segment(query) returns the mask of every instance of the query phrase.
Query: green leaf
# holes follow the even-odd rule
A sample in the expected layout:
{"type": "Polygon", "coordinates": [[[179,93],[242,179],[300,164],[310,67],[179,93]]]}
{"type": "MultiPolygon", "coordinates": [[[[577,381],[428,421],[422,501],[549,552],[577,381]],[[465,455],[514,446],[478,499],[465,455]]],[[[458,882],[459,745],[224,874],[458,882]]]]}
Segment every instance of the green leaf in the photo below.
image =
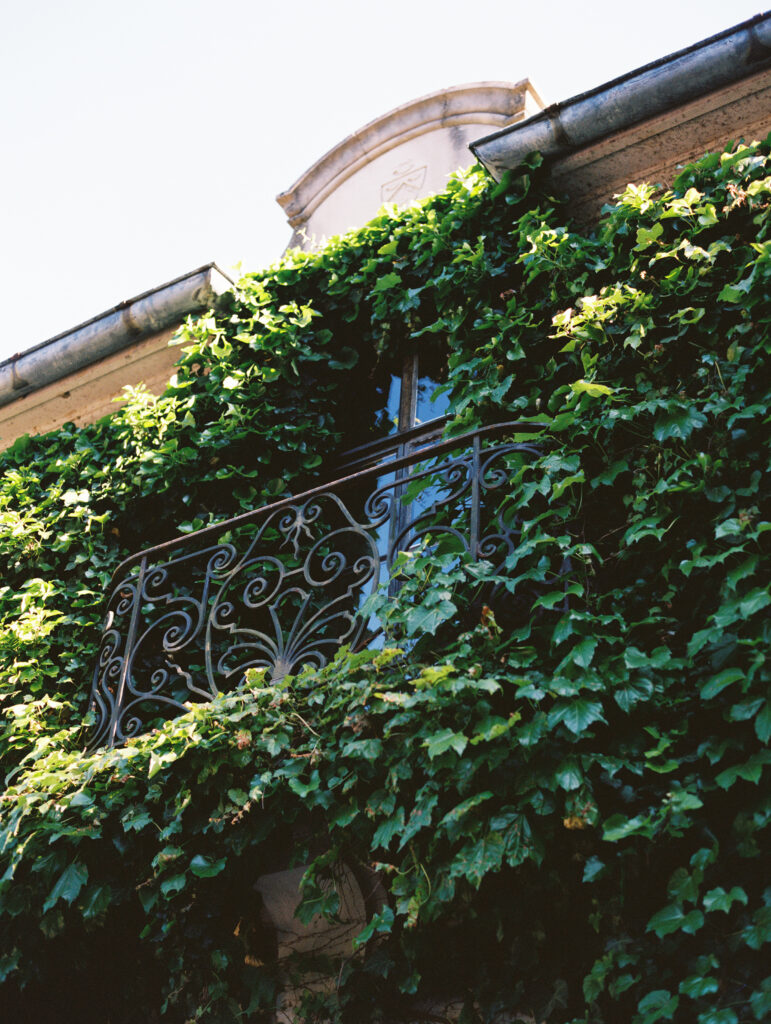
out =
{"type": "Polygon", "coordinates": [[[697,999],[717,992],[719,988],[719,982],[714,978],[709,976],[695,975],[691,975],[682,981],[679,987],[679,992],[693,999],[697,999]]]}
{"type": "Polygon", "coordinates": [[[584,638],[573,648],[572,657],[573,662],[583,668],[588,668],[592,661],[597,647],[598,641],[593,638],[584,638]]]}
{"type": "Polygon", "coordinates": [[[605,863],[595,856],[591,856],[585,863],[582,881],[588,883],[601,876],[605,871],[605,863]]]}
{"type": "Polygon", "coordinates": [[[97,917],[107,910],[112,901],[113,895],[110,885],[98,885],[89,890],[82,905],[82,911],[84,919],[92,919],[97,917]]]}
{"type": "Polygon", "coordinates": [[[742,931],[741,936],[749,947],[754,950],[758,950],[766,943],[771,942],[771,906],[763,906],[756,911],[753,915],[753,923],[742,931]]]}
{"type": "Polygon", "coordinates": [[[657,419],[654,425],[653,432],[656,441],[663,442],[672,438],[682,440],[687,439],[693,431],[703,428],[707,424],[707,419],[700,411],[689,405],[684,405],[675,408],[657,419]]]}
{"type": "Polygon", "coordinates": [[[86,866],[75,861],[64,870],[51,890],[43,905],[43,913],[47,913],[60,899],[70,904],[76,899],[81,889],[88,879],[88,870],[86,866]]]}
{"type": "Polygon", "coordinates": [[[149,761],[148,778],[152,779],[165,765],[172,763],[180,756],[178,750],[166,750],[159,754],[152,752],[149,761]]]}
{"type": "Polygon", "coordinates": [[[659,222],[655,222],[650,229],[641,227],[637,229],[635,250],[641,252],[656,242],[663,232],[663,225],[659,222]]]}
{"type": "MultiPolygon", "coordinates": [[[[614,389],[604,385],[595,382],[579,379],[570,385],[572,392],[579,394],[587,394],[591,397],[599,397],[613,394],[614,389]]],[[[580,479],[584,478],[581,475],[580,479]]]]}
{"type": "Polygon", "coordinates": [[[450,600],[446,599],[430,606],[422,604],[408,610],[406,617],[406,628],[409,636],[426,633],[433,634],[439,626],[453,616],[457,610],[457,606],[450,600]]]}
{"type": "Polygon", "coordinates": [[[630,818],[620,814],[610,816],[603,825],[603,839],[612,843],[634,835],[641,835],[649,837],[653,834],[653,828],[650,822],[650,817],[643,814],[630,818]]]}
{"type": "Polygon", "coordinates": [[[426,786],[424,790],[413,808],[400,839],[399,849],[403,848],[420,830],[431,826],[433,811],[440,799],[436,792],[425,792],[426,786]]]}
{"type": "Polygon", "coordinates": [[[555,773],[554,778],[557,784],[563,789],[567,791],[572,791],[580,787],[584,780],[584,775],[577,763],[573,761],[567,761],[555,773]]]}
{"type": "Polygon", "coordinates": [[[468,742],[467,738],[461,733],[457,733],[450,729],[445,729],[434,734],[426,739],[422,745],[427,748],[429,758],[432,760],[451,749],[459,756],[463,754],[468,742]]]}
{"type": "Polygon", "coordinates": [[[14,971],[18,969],[21,956],[21,950],[15,949],[9,954],[0,956],[0,984],[2,984],[14,971]]]}
{"type": "Polygon", "coordinates": [[[756,1021],[765,1021],[771,1018],[771,976],[764,979],[750,997],[749,1003],[756,1021]]]}
{"type": "Polygon", "coordinates": [[[128,808],[121,817],[121,821],[125,831],[140,831],[148,825],[152,823],[153,820],[148,810],[142,806],[128,808]]]}
{"type": "Polygon", "coordinates": [[[213,877],[220,873],[224,869],[227,858],[223,857],[215,860],[215,859],[197,853],[190,861],[190,868],[193,874],[199,877],[206,878],[213,877]]]}
{"type": "Polygon", "coordinates": [[[391,272],[380,277],[372,289],[373,294],[375,294],[394,288],[402,283],[402,279],[399,274],[391,272]]]}
{"type": "Polygon", "coordinates": [[[555,707],[549,715],[549,724],[563,723],[574,735],[580,735],[594,722],[606,722],[602,709],[602,705],[597,702],[590,701],[585,698],[579,698],[568,701],[560,700],[555,703],[555,707]]]}
{"type": "Polygon", "coordinates": [[[160,885],[161,893],[166,897],[172,896],[173,894],[182,890],[186,886],[187,879],[185,873],[178,873],[164,880],[160,885]]]}
{"type": "Polygon", "coordinates": [[[699,891],[697,878],[686,870],[683,866],[673,872],[668,883],[668,893],[677,899],[678,904],[686,901],[695,903],[698,898],[699,891]]]}
{"type": "Polygon", "coordinates": [[[767,744],[771,738],[771,700],[767,700],[755,719],[754,725],[756,734],[762,743],[767,744]]]}
{"type": "Polygon", "coordinates": [[[717,300],[721,302],[736,303],[743,303],[747,301],[748,282],[742,282],[738,285],[725,285],[718,295],[717,300]]]}
{"type": "Polygon", "coordinates": [[[288,781],[289,788],[301,798],[305,799],[318,790],[321,782],[319,773],[317,769],[313,769],[309,777],[306,782],[295,776],[290,777],[288,781]]]}
{"type": "Polygon", "coordinates": [[[705,684],[701,687],[700,692],[703,699],[711,699],[716,696],[724,689],[731,684],[744,678],[744,674],[741,670],[735,669],[725,669],[714,676],[705,684]]]}
{"type": "Polygon", "coordinates": [[[366,944],[374,935],[381,934],[389,934],[393,928],[394,918],[394,912],[391,907],[387,906],[374,915],[366,926],[354,939],[353,945],[355,950],[366,944]]]}
{"type": "Polygon", "coordinates": [[[669,904],[650,918],[646,927],[646,931],[654,931],[660,938],[679,930],[691,934],[703,926],[704,920],[702,912],[698,910],[692,910],[687,913],[677,904],[669,904]]]}
{"type": "Polygon", "coordinates": [[[503,837],[497,833],[491,833],[484,836],[474,843],[467,843],[460,851],[453,862],[450,871],[452,877],[463,876],[477,889],[487,874],[500,868],[505,850],[503,837]]]}
{"type": "Polygon", "coordinates": [[[668,990],[655,990],[647,995],[638,1002],[637,1009],[642,1016],[640,1024],[653,1024],[661,1020],[672,1020],[679,1003],[679,995],[672,996],[668,990]]]}
{"type": "Polygon", "coordinates": [[[740,610],[743,618],[747,618],[771,604],[771,589],[758,587],[747,594],[740,602],[740,610]]]}
{"type": "Polygon", "coordinates": [[[403,807],[398,807],[395,813],[383,822],[376,830],[372,839],[372,847],[375,848],[381,847],[387,849],[394,836],[400,833],[404,830],[405,822],[405,813],[403,807]]]}
{"type": "MultiPolygon", "coordinates": [[[[470,810],[494,796],[491,791],[483,791],[468,798],[457,805],[453,809],[446,813],[439,823],[439,827],[445,827],[452,835],[456,835],[461,820],[470,810]]],[[[434,806],[438,797],[435,795],[433,799],[432,808],[434,806]]]]}
{"type": "Polygon", "coordinates": [[[613,694],[615,700],[619,706],[624,712],[628,712],[639,703],[649,698],[653,693],[653,684],[649,679],[639,678],[634,681],[627,682],[614,689],[613,694]]]}
{"type": "Polygon", "coordinates": [[[746,906],[748,901],[746,893],[742,888],[735,886],[728,893],[721,887],[714,888],[705,894],[703,898],[703,904],[705,911],[709,912],[716,911],[722,911],[729,914],[731,905],[737,901],[746,906]]]}
{"type": "Polygon", "coordinates": [[[700,1013],[697,1019],[697,1024],[738,1024],[738,1019],[734,1011],[728,1007],[723,1009],[711,1009],[700,1013]]]}

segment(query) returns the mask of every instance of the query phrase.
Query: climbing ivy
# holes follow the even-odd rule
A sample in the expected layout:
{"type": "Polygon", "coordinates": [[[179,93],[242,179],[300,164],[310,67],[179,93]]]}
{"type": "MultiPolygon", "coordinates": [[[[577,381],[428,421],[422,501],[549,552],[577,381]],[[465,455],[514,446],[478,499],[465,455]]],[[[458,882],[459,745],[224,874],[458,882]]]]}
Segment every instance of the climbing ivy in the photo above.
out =
{"type": "Polygon", "coordinates": [[[12,1019],[107,1021],[237,1021],[269,1012],[284,981],[261,931],[255,879],[280,865],[307,864],[299,916],[337,913],[336,865],[377,871],[386,895],[345,962],[297,964],[332,983],[308,989],[303,1013],[317,1020],[418,1019],[434,1001],[455,1001],[467,1020],[492,1020],[500,1013],[557,1024],[761,1022],[771,1015],[769,845],[769,405],[770,166],[768,140],[709,157],[684,169],[670,189],[630,185],[590,231],[573,225],[534,161],[499,186],[477,169],[453,179],[445,193],[402,211],[391,210],[315,254],[293,253],[261,275],[249,275],[210,312],[181,328],[178,372],[161,398],[136,389],[112,416],[92,426],[21,439],[2,456],[0,632],[0,765],[5,777],[0,819],[0,1003],[12,1019]],[[451,434],[504,418],[540,423],[540,456],[510,465],[509,499],[517,503],[522,528],[504,569],[421,550],[399,559],[400,595],[373,599],[393,646],[379,651],[341,651],[332,663],[273,685],[251,670],[244,685],[114,750],[82,754],[89,724],[88,695],[106,586],[117,563],[134,550],[301,490],[329,471],[323,457],[367,436],[366,396],[373,372],[416,346],[431,346],[447,358],[451,434]]]}

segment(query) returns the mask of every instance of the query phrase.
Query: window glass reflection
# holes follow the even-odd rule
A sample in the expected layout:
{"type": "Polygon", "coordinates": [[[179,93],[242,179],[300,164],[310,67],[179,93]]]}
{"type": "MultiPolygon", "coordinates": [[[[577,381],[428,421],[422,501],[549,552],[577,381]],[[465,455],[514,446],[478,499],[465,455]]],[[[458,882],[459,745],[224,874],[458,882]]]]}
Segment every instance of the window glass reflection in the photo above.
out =
{"type": "Polygon", "coordinates": [[[444,416],[448,411],[450,398],[448,391],[436,392],[440,387],[440,381],[432,377],[426,376],[420,376],[417,382],[416,419],[416,425],[444,416]]]}

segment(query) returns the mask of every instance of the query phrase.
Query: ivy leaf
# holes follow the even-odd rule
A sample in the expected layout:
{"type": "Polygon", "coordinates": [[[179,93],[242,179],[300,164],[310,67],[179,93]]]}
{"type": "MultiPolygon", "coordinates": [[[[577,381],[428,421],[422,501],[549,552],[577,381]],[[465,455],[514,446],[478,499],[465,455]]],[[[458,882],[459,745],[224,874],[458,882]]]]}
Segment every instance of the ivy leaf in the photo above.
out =
{"type": "Polygon", "coordinates": [[[583,772],[575,762],[567,761],[555,772],[554,779],[559,786],[566,791],[572,791],[580,787],[584,780],[583,772]]]}
{"type": "Polygon", "coordinates": [[[703,898],[703,905],[706,912],[719,911],[729,913],[732,904],[737,901],[746,906],[748,901],[746,892],[738,886],[735,886],[727,893],[724,888],[720,887],[715,888],[706,893],[703,898]]]}
{"type": "Polygon", "coordinates": [[[152,823],[152,818],[146,807],[141,806],[137,807],[131,807],[120,817],[125,831],[140,831],[148,825],[152,823]]]}
{"type": "Polygon", "coordinates": [[[70,904],[76,899],[81,889],[88,879],[88,870],[86,866],[75,861],[64,870],[51,890],[43,905],[43,913],[47,913],[60,899],[70,904]]]}
{"type": "Polygon", "coordinates": [[[771,941],[771,906],[763,906],[753,914],[753,923],[742,931],[741,935],[747,945],[754,950],[758,950],[766,943],[771,941]]]}
{"type": "Polygon", "coordinates": [[[655,242],[663,234],[663,226],[660,222],[656,222],[649,228],[641,227],[637,229],[635,251],[643,251],[655,242]]]}
{"type": "Polygon", "coordinates": [[[687,915],[679,904],[670,904],[652,916],[646,927],[646,931],[654,931],[660,938],[679,930],[692,934],[702,926],[704,922],[703,913],[698,910],[691,910],[687,915]]]}
{"type": "Polygon", "coordinates": [[[586,862],[582,878],[582,882],[590,882],[604,874],[606,865],[597,856],[591,856],[586,862]]]}
{"type": "Polygon", "coordinates": [[[744,303],[747,299],[747,294],[751,280],[747,279],[736,285],[732,285],[726,284],[717,297],[718,301],[733,303],[744,303]]]}
{"type": "Polygon", "coordinates": [[[651,537],[658,541],[674,526],[675,520],[671,521],[668,526],[661,526],[664,515],[654,515],[646,517],[632,524],[625,533],[622,539],[623,544],[629,546],[647,537],[651,537]]]}
{"type": "Polygon", "coordinates": [[[426,739],[423,744],[427,749],[429,757],[431,760],[451,749],[455,751],[458,756],[462,755],[467,745],[468,741],[465,735],[455,732],[450,729],[445,729],[434,734],[426,739]]]}
{"type": "Polygon", "coordinates": [[[741,617],[747,618],[771,604],[771,590],[767,588],[758,587],[745,596],[740,603],[741,617]]]}
{"type": "Polygon", "coordinates": [[[97,885],[89,891],[82,905],[82,912],[85,920],[96,918],[106,910],[110,906],[113,895],[110,885],[97,885]]]}
{"type": "Polygon", "coordinates": [[[738,1024],[738,1019],[734,1011],[728,1007],[721,1009],[711,1009],[700,1013],[697,1019],[697,1024],[738,1024]]]}
{"type": "Polygon", "coordinates": [[[603,839],[610,842],[615,842],[634,835],[641,835],[649,837],[653,834],[653,828],[651,824],[650,817],[643,814],[630,818],[620,814],[616,814],[607,819],[603,826],[603,839]]]}
{"type": "Polygon", "coordinates": [[[638,1002],[638,1010],[641,1015],[640,1024],[653,1024],[661,1020],[671,1020],[679,1004],[679,995],[672,996],[668,990],[654,990],[638,1002]]]}
{"type": "Polygon", "coordinates": [[[583,668],[588,668],[592,661],[596,650],[598,641],[594,638],[584,638],[573,648],[572,657],[573,662],[583,668]]]}
{"type": "Polygon", "coordinates": [[[682,981],[679,987],[679,992],[693,999],[697,999],[715,992],[719,989],[718,981],[714,978],[709,976],[695,975],[691,975],[682,981]]]}
{"type": "MultiPolygon", "coordinates": [[[[586,394],[592,397],[599,397],[613,394],[614,389],[605,385],[583,379],[579,379],[570,385],[572,392],[579,394],[586,394]]],[[[583,479],[583,473],[574,479],[583,479]]]]}
{"type": "Polygon", "coordinates": [[[471,884],[478,889],[486,875],[491,872],[500,868],[505,850],[504,838],[499,833],[492,833],[484,836],[475,843],[467,843],[461,850],[453,862],[450,871],[451,876],[455,877],[460,876],[466,877],[471,884]]]}
{"type": "Polygon", "coordinates": [[[354,939],[353,945],[355,950],[364,945],[376,934],[389,934],[392,929],[394,921],[394,912],[391,907],[387,906],[375,914],[366,926],[354,939]]]}
{"type": "Polygon", "coordinates": [[[400,275],[392,272],[393,273],[388,273],[379,278],[372,289],[372,293],[375,294],[394,288],[402,283],[402,279],[400,275]]]}
{"type": "Polygon", "coordinates": [[[563,723],[573,734],[580,735],[593,723],[598,721],[605,722],[601,703],[590,701],[584,698],[578,698],[568,701],[558,701],[549,716],[549,725],[563,723]]]}
{"type": "Polygon", "coordinates": [[[701,687],[700,691],[702,699],[711,699],[716,696],[724,689],[731,684],[744,678],[744,674],[741,670],[735,669],[725,669],[711,678],[708,682],[701,687]]]}
{"type": "Polygon", "coordinates": [[[656,441],[663,442],[671,438],[683,440],[687,439],[694,430],[700,429],[706,425],[707,419],[701,412],[690,405],[675,407],[664,415],[658,418],[654,425],[653,432],[656,441]]]}
{"type": "Polygon", "coordinates": [[[627,713],[637,704],[651,696],[653,692],[653,685],[651,681],[647,679],[641,678],[634,681],[629,681],[616,688],[613,693],[614,699],[622,710],[627,713]]]}
{"type": "Polygon", "coordinates": [[[457,607],[452,601],[445,599],[432,606],[420,605],[414,608],[409,609],[406,616],[406,628],[409,636],[426,633],[431,634],[435,633],[438,626],[453,616],[457,612],[457,607]]]}
{"type": "Polygon", "coordinates": [[[759,988],[754,991],[750,997],[749,1002],[756,1020],[761,1021],[771,1019],[771,976],[764,978],[760,984],[759,988]]]}
{"type": "Polygon", "coordinates": [[[182,890],[186,886],[187,879],[185,873],[178,873],[166,879],[162,882],[160,887],[162,894],[166,897],[172,896],[173,894],[182,890]]]}
{"type": "Polygon", "coordinates": [[[387,849],[393,838],[396,834],[403,831],[405,823],[405,813],[403,807],[399,807],[393,815],[380,824],[375,832],[372,839],[372,847],[387,849]]]}
{"type": "Polygon", "coordinates": [[[209,857],[197,853],[191,860],[190,865],[191,872],[198,877],[207,878],[216,876],[224,869],[227,858],[225,857],[215,860],[209,857]]]}
{"type": "Polygon", "coordinates": [[[698,884],[696,879],[685,868],[681,867],[674,871],[668,883],[668,892],[677,899],[678,903],[685,901],[696,902],[698,895],[698,884]]]}
{"type": "Polygon", "coordinates": [[[420,830],[431,825],[432,813],[439,799],[438,794],[434,792],[428,792],[420,796],[413,809],[400,840],[398,849],[402,849],[420,830]]]}
{"type": "Polygon", "coordinates": [[[755,719],[754,727],[757,735],[762,743],[767,744],[771,738],[771,700],[767,700],[755,719]]]}

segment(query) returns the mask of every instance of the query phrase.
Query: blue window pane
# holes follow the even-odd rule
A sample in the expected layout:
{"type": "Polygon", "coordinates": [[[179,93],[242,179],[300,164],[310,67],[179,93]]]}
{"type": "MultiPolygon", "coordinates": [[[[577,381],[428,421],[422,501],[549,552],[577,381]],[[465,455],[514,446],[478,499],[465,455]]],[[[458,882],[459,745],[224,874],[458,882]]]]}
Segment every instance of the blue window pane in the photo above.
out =
{"type": "Polygon", "coordinates": [[[386,436],[396,433],[398,429],[401,380],[399,376],[392,374],[383,387],[378,389],[378,405],[375,417],[375,430],[376,436],[386,436]]]}
{"type": "Polygon", "coordinates": [[[440,382],[428,376],[421,376],[417,383],[416,423],[420,424],[444,416],[449,408],[449,393],[444,391],[436,395],[437,390],[440,386],[440,382]]]}

